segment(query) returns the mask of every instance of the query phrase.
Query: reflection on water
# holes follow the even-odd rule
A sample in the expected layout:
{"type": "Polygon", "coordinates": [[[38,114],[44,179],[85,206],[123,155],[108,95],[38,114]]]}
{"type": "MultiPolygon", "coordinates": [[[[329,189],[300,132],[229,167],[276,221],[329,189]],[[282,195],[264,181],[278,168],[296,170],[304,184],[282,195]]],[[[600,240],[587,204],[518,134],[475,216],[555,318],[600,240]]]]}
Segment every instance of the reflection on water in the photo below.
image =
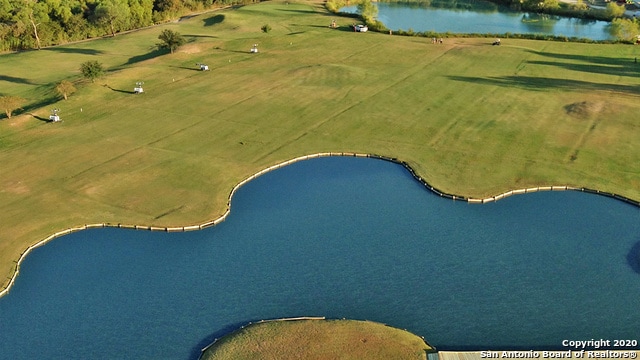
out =
{"type": "MultiPolygon", "coordinates": [[[[593,40],[607,40],[613,38],[608,22],[556,16],[550,15],[517,12],[503,6],[498,6],[492,3],[478,0],[474,1],[455,1],[448,4],[438,1],[414,3],[388,3],[380,2],[376,3],[379,10],[378,17],[390,30],[412,30],[418,32],[426,31],[477,34],[539,34],[592,39],[593,40]]],[[[356,13],[356,6],[342,8],[344,12],[356,13]]]]}
{"type": "Polygon", "coordinates": [[[378,1],[379,3],[392,4],[402,4],[402,6],[413,8],[427,8],[446,9],[456,11],[472,11],[482,13],[490,13],[500,11],[501,7],[497,4],[488,1],[476,0],[421,0],[417,1],[378,1]]]}

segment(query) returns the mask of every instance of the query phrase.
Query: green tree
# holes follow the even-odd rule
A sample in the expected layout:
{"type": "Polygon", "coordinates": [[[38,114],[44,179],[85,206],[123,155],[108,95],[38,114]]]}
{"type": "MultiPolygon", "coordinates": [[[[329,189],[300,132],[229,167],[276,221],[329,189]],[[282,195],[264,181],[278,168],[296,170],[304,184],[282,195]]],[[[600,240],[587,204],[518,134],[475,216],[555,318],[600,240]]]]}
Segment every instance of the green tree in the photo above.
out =
{"type": "Polygon", "coordinates": [[[152,18],[153,0],[129,0],[129,4],[131,16],[130,22],[131,27],[136,28],[148,26],[152,24],[153,22],[152,18]]]}
{"type": "Polygon", "coordinates": [[[14,96],[0,96],[0,109],[4,109],[7,118],[11,118],[12,112],[19,108],[25,100],[22,98],[14,96]]]}
{"type": "Polygon", "coordinates": [[[583,1],[585,0],[577,0],[572,6],[571,4],[571,8],[577,10],[586,10],[588,9],[588,5],[583,1]]]}
{"type": "Polygon", "coordinates": [[[70,81],[64,80],[63,80],[56,86],[56,90],[59,94],[63,96],[65,100],[67,100],[69,95],[76,91],[76,89],[74,85],[70,81]]]}
{"type": "Polygon", "coordinates": [[[128,4],[122,0],[101,0],[97,6],[95,12],[96,17],[99,23],[107,24],[113,37],[116,31],[127,30],[131,16],[130,10],[128,4]]]}
{"type": "Polygon", "coordinates": [[[552,10],[559,9],[560,7],[560,5],[559,0],[544,0],[538,4],[541,9],[548,10],[552,10]]]}
{"type": "Polygon", "coordinates": [[[104,74],[104,70],[102,64],[95,60],[93,61],[89,61],[82,63],[80,69],[84,77],[91,80],[93,82],[104,74]]]}
{"type": "Polygon", "coordinates": [[[168,29],[164,29],[157,38],[161,40],[161,42],[157,44],[158,48],[163,49],[169,49],[172,54],[179,46],[183,45],[186,41],[178,32],[168,29]]]}
{"type": "Polygon", "coordinates": [[[363,0],[358,4],[357,9],[358,13],[359,13],[365,22],[370,22],[374,21],[378,13],[378,8],[370,1],[372,0],[363,0]]]}
{"type": "Polygon", "coordinates": [[[606,7],[605,12],[606,15],[611,18],[618,18],[623,16],[626,10],[625,6],[622,6],[618,5],[614,2],[609,2],[606,7]]]}
{"type": "Polygon", "coordinates": [[[617,38],[621,40],[634,40],[640,32],[640,25],[637,19],[632,20],[628,19],[617,18],[611,21],[611,30],[613,35],[617,38]]]}
{"type": "Polygon", "coordinates": [[[162,21],[177,16],[182,8],[182,2],[179,0],[155,0],[153,7],[153,17],[154,21],[162,21]]]}
{"type": "Polygon", "coordinates": [[[48,8],[46,3],[33,0],[9,1],[12,10],[8,13],[0,15],[0,18],[8,18],[7,22],[12,28],[12,35],[19,40],[19,48],[31,48],[35,47],[40,50],[41,44],[39,33],[39,27],[45,22],[49,21],[48,14],[48,8]]]}

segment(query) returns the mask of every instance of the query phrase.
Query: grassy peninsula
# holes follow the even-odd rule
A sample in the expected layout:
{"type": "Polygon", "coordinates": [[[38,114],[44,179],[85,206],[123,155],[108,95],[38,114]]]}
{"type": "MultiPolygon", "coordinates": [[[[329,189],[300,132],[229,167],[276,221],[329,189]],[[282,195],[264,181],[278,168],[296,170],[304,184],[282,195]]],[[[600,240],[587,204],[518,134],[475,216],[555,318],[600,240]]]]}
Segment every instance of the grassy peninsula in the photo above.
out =
{"type": "Polygon", "coordinates": [[[431,184],[448,193],[479,197],[532,186],[565,185],[598,189],[640,200],[640,79],[639,48],[627,45],[586,44],[504,39],[502,46],[490,46],[491,39],[446,38],[443,44],[432,44],[428,38],[394,36],[378,33],[355,33],[347,26],[355,20],[328,13],[320,2],[284,2],[275,1],[204,14],[171,23],[113,37],[33,51],[0,55],[0,93],[26,99],[11,119],[0,116],[0,284],[7,285],[21,253],[30,245],[65,228],[94,223],[119,223],[175,227],[202,223],[224,214],[231,188],[243,179],[271,165],[297,156],[320,152],[341,151],[378,154],[403,159],[431,184]],[[176,30],[189,41],[172,54],[155,49],[162,29],[176,30]],[[81,79],[80,63],[96,60],[104,65],[107,74],[93,83],[81,79]],[[56,85],[64,80],[72,81],[77,89],[66,101],[54,91],[56,85]],[[60,108],[61,123],[46,122],[52,108],[60,108]],[[132,89],[138,81],[144,82],[145,93],[134,96],[132,89]],[[208,64],[210,71],[199,71],[198,63],[208,64]],[[248,53],[253,44],[258,44],[259,54],[248,53]],[[338,29],[328,27],[335,18],[338,29]],[[270,32],[260,30],[268,23],[270,32]]]}
{"type": "Polygon", "coordinates": [[[202,354],[201,360],[252,359],[276,359],[280,360],[295,359],[329,359],[336,358],[336,354],[340,354],[339,358],[344,360],[353,359],[365,359],[426,360],[426,351],[431,349],[421,338],[408,332],[378,323],[367,321],[345,320],[297,320],[293,321],[276,321],[251,324],[217,341],[202,354]]]}

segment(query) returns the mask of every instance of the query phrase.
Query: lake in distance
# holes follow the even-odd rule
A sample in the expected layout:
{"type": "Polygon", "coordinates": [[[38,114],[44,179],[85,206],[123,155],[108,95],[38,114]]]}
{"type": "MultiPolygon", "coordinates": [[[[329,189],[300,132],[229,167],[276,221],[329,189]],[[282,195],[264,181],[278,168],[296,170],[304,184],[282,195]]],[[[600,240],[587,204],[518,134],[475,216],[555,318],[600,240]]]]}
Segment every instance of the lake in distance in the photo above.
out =
{"type": "MultiPolygon", "coordinates": [[[[551,15],[519,12],[484,1],[470,0],[465,2],[459,1],[468,5],[470,9],[451,9],[417,5],[409,3],[379,2],[375,3],[379,11],[377,17],[388,28],[392,30],[412,30],[416,32],[424,32],[431,31],[440,33],[465,34],[537,34],[591,39],[592,40],[610,40],[615,38],[611,32],[611,27],[608,22],[551,15]]],[[[340,10],[349,13],[357,13],[357,6],[349,6],[340,10]]]]}
{"type": "Polygon", "coordinates": [[[170,233],[113,229],[93,229],[67,235],[33,251],[23,262],[20,274],[9,295],[0,298],[0,359],[197,359],[200,349],[218,337],[250,321],[282,317],[313,316],[375,320],[419,334],[440,350],[562,349],[561,340],[618,339],[640,339],[640,209],[606,197],[571,191],[520,195],[483,205],[446,200],[430,192],[399,165],[379,160],[345,157],[305,160],[264,175],[243,186],[233,198],[231,216],[219,226],[196,232],[170,233]]]}

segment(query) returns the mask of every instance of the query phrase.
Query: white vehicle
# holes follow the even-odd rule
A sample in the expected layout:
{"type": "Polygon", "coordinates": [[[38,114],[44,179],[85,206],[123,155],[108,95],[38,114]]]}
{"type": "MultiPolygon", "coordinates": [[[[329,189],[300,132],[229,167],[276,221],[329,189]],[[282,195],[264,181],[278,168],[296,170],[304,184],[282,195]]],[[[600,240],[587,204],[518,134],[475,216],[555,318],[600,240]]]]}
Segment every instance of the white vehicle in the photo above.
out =
{"type": "Polygon", "coordinates": [[[365,25],[357,24],[359,25],[354,25],[354,31],[357,32],[366,32],[368,31],[368,27],[365,25]]]}

